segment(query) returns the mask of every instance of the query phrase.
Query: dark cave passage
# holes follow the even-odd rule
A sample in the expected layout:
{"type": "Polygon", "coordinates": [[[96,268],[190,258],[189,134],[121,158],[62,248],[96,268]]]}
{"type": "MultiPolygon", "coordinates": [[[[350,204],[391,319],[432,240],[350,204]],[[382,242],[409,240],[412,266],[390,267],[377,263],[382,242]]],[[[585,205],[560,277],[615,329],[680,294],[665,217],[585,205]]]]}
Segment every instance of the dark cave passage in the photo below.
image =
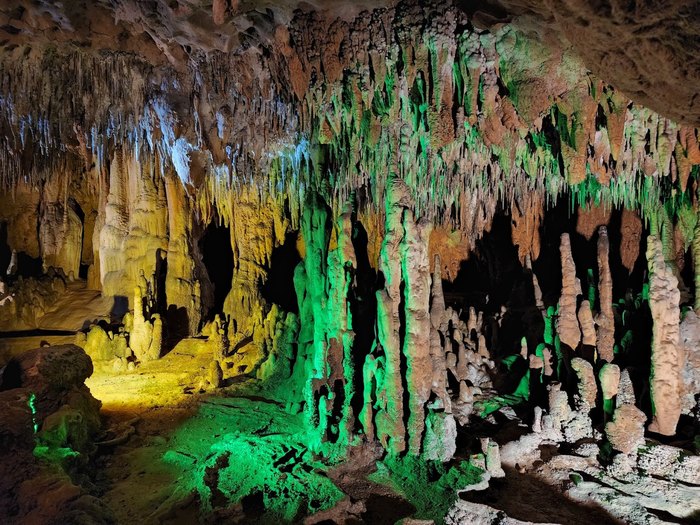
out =
{"type": "Polygon", "coordinates": [[[288,232],[283,243],[272,251],[271,260],[266,282],[261,286],[261,293],[268,302],[276,304],[284,311],[292,313],[298,313],[298,305],[296,293],[294,286],[294,271],[301,259],[296,246],[298,236],[298,232],[288,232]]]}
{"type": "Polygon", "coordinates": [[[233,253],[231,242],[230,229],[213,221],[206,228],[200,242],[200,249],[209,280],[214,290],[214,302],[205,317],[210,319],[216,314],[222,312],[225,300],[231,289],[233,274],[233,253]]]}
{"type": "Polygon", "coordinates": [[[0,276],[4,276],[5,274],[11,258],[11,250],[8,244],[7,222],[0,222],[0,276]]]}
{"type": "Polygon", "coordinates": [[[477,312],[484,312],[487,336],[491,351],[496,355],[503,356],[519,351],[521,338],[525,335],[532,344],[541,337],[543,326],[541,315],[535,306],[531,275],[519,262],[517,247],[512,242],[510,216],[502,212],[495,217],[490,231],[478,240],[468,259],[461,263],[459,272],[454,281],[443,280],[443,285],[446,305],[462,311],[461,317],[466,318],[469,307],[474,307],[477,312]],[[500,327],[496,327],[496,317],[500,315],[502,307],[506,309],[500,327]]]}

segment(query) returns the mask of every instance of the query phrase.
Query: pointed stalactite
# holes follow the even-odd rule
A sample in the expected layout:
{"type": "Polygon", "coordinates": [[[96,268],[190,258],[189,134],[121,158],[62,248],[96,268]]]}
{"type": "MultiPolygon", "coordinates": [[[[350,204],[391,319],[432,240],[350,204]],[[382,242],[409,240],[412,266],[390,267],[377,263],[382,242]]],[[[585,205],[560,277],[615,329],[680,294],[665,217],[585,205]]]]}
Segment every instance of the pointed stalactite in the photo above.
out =
{"type": "Polygon", "coordinates": [[[682,364],[682,355],[679,338],[680,320],[680,294],[677,280],[672,269],[664,259],[663,246],[658,237],[650,235],[647,240],[647,259],[649,267],[649,301],[653,322],[651,362],[651,375],[650,382],[653,418],[648,430],[665,435],[674,435],[681,412],[682,381],[680,376],[682,364]]]}
{"type": "Polygon", "coordinates": [[[620,231],[621,235],[620,250],[620,257],[623,265],[630,274],[633,270],[639,255],[642,232],[642,222],[637,212],[624,208],[621,215],[621,222],[620,231]]]}
{"type": "Polygon", "coordinates": [[[562,290],[559,305],[559,310],[556,322],[556,328],[560,341],[568,346],[573,350],[576,350],[581,340],[581,332],[579,326],[577,315],[577,298],[581,293],[581,288],[580,283],[576,276],[576,269],[571,250],[569,235],[565,233],[561,235],[560,251],[562,274],[562,290]]]}
{"type": "Polygon", "coordinates": [[[597,345],[598,359],[610,363],[614,357],[614,346],[615,340],[614,335],[615,327],[612,301],[613,303],[613,293],[612,278],[609,261],[609,241],[606,226],[600,226],[597,247],[598,275],[599,275],[598,282],[600,309],[596,318],[597,334],[597,345]]]}

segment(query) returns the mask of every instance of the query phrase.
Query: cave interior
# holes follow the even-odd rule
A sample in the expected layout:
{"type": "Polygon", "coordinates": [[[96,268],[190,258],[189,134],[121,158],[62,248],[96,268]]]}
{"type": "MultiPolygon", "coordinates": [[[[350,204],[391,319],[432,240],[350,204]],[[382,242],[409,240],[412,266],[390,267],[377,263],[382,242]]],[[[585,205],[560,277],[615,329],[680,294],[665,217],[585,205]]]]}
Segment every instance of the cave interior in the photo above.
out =
{"type": "Polygon", "coordinates": [[[693,0],[659,2],[495,0],[394,0],[360,1],[138,0],[4,0],[0,10],[0,522],[11,524],[396,524],[700,524],[700,4],[693,0]]]}

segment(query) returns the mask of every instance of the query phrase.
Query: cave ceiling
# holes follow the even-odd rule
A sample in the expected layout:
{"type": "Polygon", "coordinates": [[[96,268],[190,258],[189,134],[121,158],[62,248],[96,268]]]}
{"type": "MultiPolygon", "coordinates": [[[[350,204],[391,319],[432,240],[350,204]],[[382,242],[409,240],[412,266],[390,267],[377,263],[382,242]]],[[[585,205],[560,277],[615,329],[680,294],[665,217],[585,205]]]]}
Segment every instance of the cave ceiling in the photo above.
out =
{"type": "MultiPolygon", "coordinates": [[[[315,11],[328,19],[352,20],[358,13],[396,3],[385,0],[376,1],[318,0],[311,2],[286,1],[192,0],[116,0],[55,2],[43,0],[8,0],[0,8],[0,44],[5,52],[27,45],[53,45],[134,54],[153,64],[169,65],[179,70],[185,69],[192,53],[241,52],[251,47],[274,48],[276,26],[289,24],[296,10],[315,11]]],[[[700,76],[700,4],[694,0],[674,0],[670,2],[559,0],[461,0],[459,4],[477,27],[492,28],[511,23],[553,46],[572,49],[590,71],[635,101],[675,121],[696,126],[700,124],[700,98],[697,86],[700,76]]]]}

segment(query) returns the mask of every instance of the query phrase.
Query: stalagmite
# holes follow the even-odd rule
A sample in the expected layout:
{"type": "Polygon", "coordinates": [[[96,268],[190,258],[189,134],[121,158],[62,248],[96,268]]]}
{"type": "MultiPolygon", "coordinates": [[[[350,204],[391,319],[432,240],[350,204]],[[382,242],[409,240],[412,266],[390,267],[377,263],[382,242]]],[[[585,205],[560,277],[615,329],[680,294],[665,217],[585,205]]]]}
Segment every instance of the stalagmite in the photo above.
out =
{"type": "Polygon", "coordinates": [[[606,363],[601,368],[599,372],[599,377],[603,399],[603,406],[604,410],[607,414],[611,414],[613,411],[615,406],[614,401],[615,396],[617,395],[620,381],[620,370],[617,365],[606,363]]]}
{"type": "Polygon", "coordinates": [[[401,275],[400,244],[404,234],[403,220],[405,209],[409,204],[407,190],[403,181],[393,179],[387,191],[387,203],[385,233],[380,255],[379,268],[385,279],[384,289],[377,292],[377,319],[378,341],[385,355],[385,377],[383,392],[378,393],[380,408],[375,417],[376,421],[377,436],[389,451],[396,454],[402,452],[406,446],[405,435],[403,401],[404,394],[401,376],[400,320],[399,309],[401,302],[401,275]]]}
{"type": "Polygon", "coordinates": [[[633,384],[631,380],[629,370],[626,368],[621,371],[616,400],[616,406],[618,408],[624,404],[629,404],[634,405],[636,401],[635,393],[633,384]]]}
{"type": "Polygon", "coordinates": [[[568,234],[564,233],[561,237],[560,251],[562,272],[562,290],[559,305],[559,311],[556,323],[557,333],[561,342],[569,346],[572,350],[576,350],[581,340],[581,334],[577,317],[577,298],[581,293],[581,289],[580,284],[576,276],[576,269],[571,250],[570,242],[568,234]]]}
{"type": "Polygon", "coordinates": [[[429,311],[430,295],[430,277],[428,253],[428,243],[430,232],[430,224],[425,221],[415,222],[412,212],[408,211],[404,215],[404,236],[400,250],[404,283],[405,317],[406,324],[403,351],[406,364],[406,383],[409,397],[408,440],[409,452],[415,455],[420,453],[422,438],[425,426],[425,407],[430,395],[432,383],[432,366],[430,352],[430,326],[431,320],[429,311]]]}
{"type": "Polygon", "coordinates": [[[579,307],[577,317],[583,335],[582,341],[583,345],[596,346],[596,331],[589,301],[584,299],[579,307]]]}
{"type": "Polygon", "coordinates": [[[136,286],[134,290],[134,311],[132,321],[126,326],[129,333],[129,346],[138,360],[143,361],[157,360],[160,356],[162,341],[162,322],[159,315],[155,313],[146,318],[151,309],[146,305],[151,298],[143,286],[136,286]]]}
{"type": "Polygon", "coordinates": [[[571,367],[576,373],[578,380],[579,409],[591,410],[596,406],[597,388],[596,381],[592,365],[587,361],[581,358],[577,357],[571,360],[571,367]]]}
{"type": "Polygon", "coordinates": [[[649,427],[651,431],[666,435],[674,435],[681,410],[681,383],[680,372],[682,364],[679,336],[680,312],[679,305],[680,295],[673,269],[665,262],[661,243],[656,236],[649,236],[647,240],[647,259],[649,267],[649,303],[653,320],[652,353],[651,357],[652,365],[650,382],[653,413],[653,417],[649,427]]]}
{"type": "Polygon", "coordinates": [[[683,383],[683,394],[681,405],[683,414],[690,414],[697,409],[697,405],[700,400],[699,394],[700,392],[700,318],[695,311],[689,309],[684,315],[680,325],[680,342],[682,346],[683,357],[682,362],[681,376],[683,383]]]}
{"type": "Polygon", "coordinates": [[[694,277],[695,289],[696,291],[694,301],[694,309],[696,313],[700,313],[700,235],[700,221],[698,221],[695,226],[692,244],[693,271],[694,277]]]}
{"type": "Polygon", "coordinates": [[[610,270],[609,257],[609,241],[606,227],[602,226],[599,229],[599,234],[597,246],[597,254],[599,277],[598,281],[599,293],[600,310],[596,318],[597,334],[597,345],[598,359],[611,363],[614,357],[613,349],[615,341],[614,334],[615,329],[612,304],[613,300],[612,278],[610,270]]]}
{"type": "Polygon", "coordinates": [[[484,438],[480,440],[481,442],[482,452],[484,453],[487,472],[494,478],[500,478],[505,477],[506,474],[501,465],[500,450],[498,443],[488,438],[484,438]]]}
{"type": "Polygon", "coordinates": [[[627,454],[631,453],[635,451],[644,444],[644,425],[646,421],[646,417],[642,411],[633,405],[629,404],[624,404],[615,410],[612,421],[607,423],[605,427],[605,433],[614,450],[627,454]]]}
{"type": "Polygon", "coordinates": [[[431,327],[430,334],[430,356],[432,367],[432,391],[440,401],[444,410],[449,413],[452,411],[451,402],[447,389],[447,366],[444,352],[441,340],[441,332],[445,332],[447,328],[447,324],[444,319],[445,315],[445,305],[442,284],[440,256],[435,254],[434,270],[432,280],[430,310],[431,327]]]}

